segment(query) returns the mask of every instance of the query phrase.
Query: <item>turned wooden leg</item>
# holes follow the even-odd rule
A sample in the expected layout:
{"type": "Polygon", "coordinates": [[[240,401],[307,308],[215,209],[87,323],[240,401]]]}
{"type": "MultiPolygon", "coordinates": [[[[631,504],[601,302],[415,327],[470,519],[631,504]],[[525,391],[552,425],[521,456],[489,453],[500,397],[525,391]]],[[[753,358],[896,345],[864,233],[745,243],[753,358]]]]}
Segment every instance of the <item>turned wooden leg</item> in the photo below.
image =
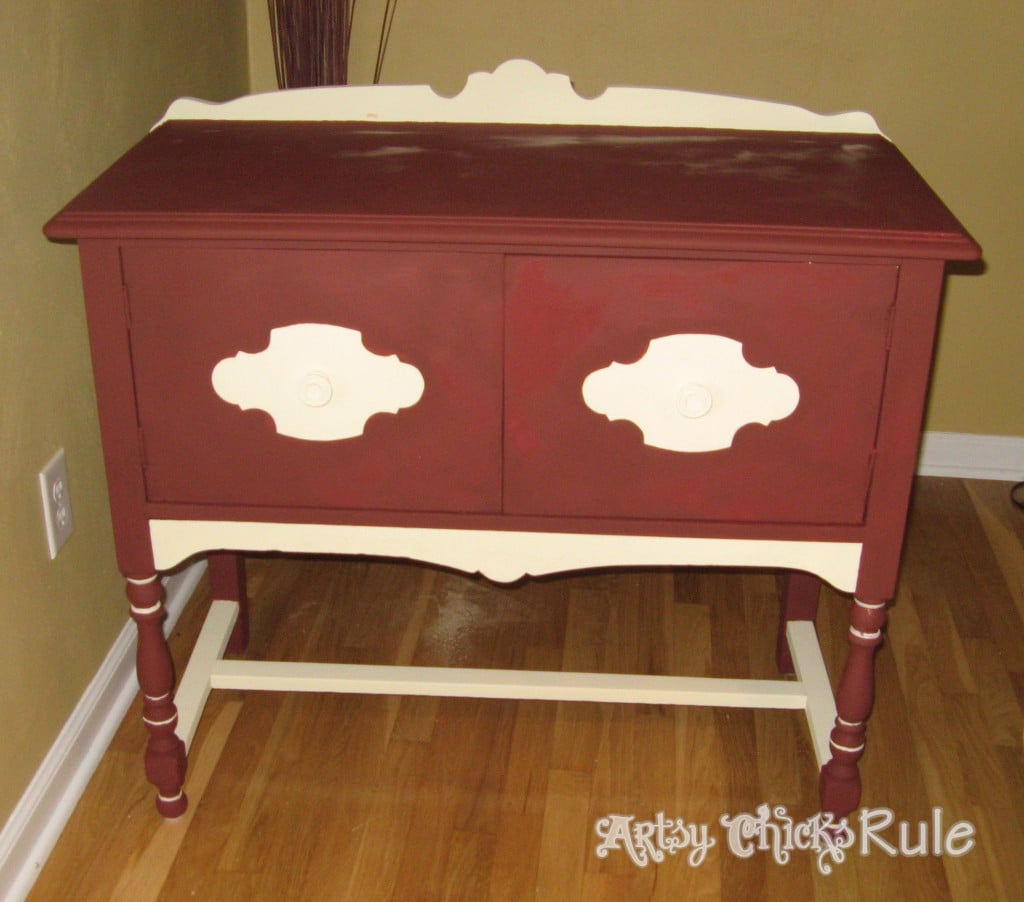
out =
{"type": "Polygon", "coordinates": [[[831,813],[837,818],[846,816],[859,806],[861,790],[858,762],[864,750],[867,718],[871,709],[874,693],[874,654],[881,641],[886,617],[886,602],[866,602],[855,599],[851,607],[849,637],[850,650],[836,696],[837,719],[829,740],[833,758],[822,768],[819,785],[822,811],[831,813]]]}
{"type": "Polygon", "coordinates": [[[173,698],[174,675],[173,664],[162,627],[165,616],[162,585],[157,575],[142,579],[127,578],[127,595],[131,605],[130,612],[138,630],[137,669],[138,679],[143,695],[143,721],[150,735],[145,755],[146,778],[158,789],[156,808],[164,817],[173,818],[183,814],[187,806],[187,799],[182,789],[186,767],[185,743],[176,735],[177,711],[173,698]]]}
{"type": "Polygon", "coordinates": [[[249,636],[249,617],[244,558],[238,554],[226,552],[208,553],[208,576],[211,588],[211,595],[214,600],[226,600],[236,601],[239,606],[239,613],[227,646],[227,652],[236,654],[244,652],[247,648],[249,636]]]}
{"type": "Polygon", "coordinates": [[[795,670],[787,638],[787,624],[791,621],[815,621],[821,585],[821,580],[817,577],[803,572],[788,572],[782,577],[781,608],[776,648],[776,665],[781,674],[793,674],[795,670]]]}

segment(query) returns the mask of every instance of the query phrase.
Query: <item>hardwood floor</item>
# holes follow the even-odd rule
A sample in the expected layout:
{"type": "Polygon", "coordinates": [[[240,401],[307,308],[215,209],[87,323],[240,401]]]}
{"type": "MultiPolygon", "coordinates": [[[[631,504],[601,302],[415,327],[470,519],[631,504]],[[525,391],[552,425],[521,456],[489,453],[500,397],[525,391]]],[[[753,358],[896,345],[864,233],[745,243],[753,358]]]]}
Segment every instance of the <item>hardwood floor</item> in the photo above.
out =
{"type": "MultiPolygon", "coordinates": [[[[932,479],[918,481],[899,592],[876,666],[878,692],[862,766],[865,810],[891,809],[897,823],[877,835],[895,845],[900,822],[907,822],[910,847],[938,807],[946,829],[959,820],[976,827],[975,846],[964,855],[890,856],[878,845],[853,849],[825,876],[814,852],[795,850],[784,866],[763,850],[744,859],[730,850],[720,816],[751,813],[765,801],[803,822],[816,811],[816,773],[804,719],[800,713],[594,704],[214,692],[198,731],[188,774],[189,812],[177,822],[162,822],[142,773],[140,707],[131,710],[38,881],[31,899],[381,900],[898,899],[1020,899],[1024,882],[1024,761],[1021,748],[1024,699],[1024,513],[1009,504],[1008,484],[932,479]],[[613,813],[651,821],[658,813],[706,828],[716,843],[697,864],[688,864],[689,849],[639,867],[620,849],[598,859],[596,821],[613,813]]],[[[249,584],[253,602],[251,656],[285,658],[774,678],[776,577],[761,573],[629,571],[545,578],[509,588],[415,564],[291,559],[252,560],[249,584]]],[[[823,652],[834,679],[844,657],[848,601],[826,589],[817,621],[823,652]]],[[[202,586],[175,630],[173,645],[179,672],[209,600],[202,586]]]]}

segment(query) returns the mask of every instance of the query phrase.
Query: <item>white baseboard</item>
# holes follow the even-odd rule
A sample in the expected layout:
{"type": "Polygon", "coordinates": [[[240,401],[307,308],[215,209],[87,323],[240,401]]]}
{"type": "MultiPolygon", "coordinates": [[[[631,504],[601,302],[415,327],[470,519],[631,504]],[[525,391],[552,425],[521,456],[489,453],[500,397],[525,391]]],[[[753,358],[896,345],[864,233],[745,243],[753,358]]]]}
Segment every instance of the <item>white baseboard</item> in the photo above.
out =
{"type": "MultiPolygon", "coordinates": [[[[20,902],[27,896],[138,690],[135,668],[136,629],[133,622],[129,620],[109,651],[103,663],[76,706],[0,834],[0,898],[6,902],[20,902]]],[[[165,582],[167,616],[164,629],[170,631],[205,570],[205,561],[201,561],[169,577],[165,582]]]]}
{"type": "Polygon", "coordinates": [[[1024,480],[1024,437],[938,432],[925,432],[923,440],[918,469],[919,475],[1000,480],[1014,482],[1024,480]]]}

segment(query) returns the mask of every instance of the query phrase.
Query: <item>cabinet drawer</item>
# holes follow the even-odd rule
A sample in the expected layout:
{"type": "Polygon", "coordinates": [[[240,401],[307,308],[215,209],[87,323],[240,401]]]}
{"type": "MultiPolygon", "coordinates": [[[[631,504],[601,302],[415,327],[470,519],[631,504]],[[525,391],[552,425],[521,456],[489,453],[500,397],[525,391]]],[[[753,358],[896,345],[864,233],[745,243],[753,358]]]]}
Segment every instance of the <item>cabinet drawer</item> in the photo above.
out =
{"type": "Polygon", "coordinates": [[[150,501],[421,510],[497,511],[501,504],[501,259],[490,255],[138,244],[123,248],[139,419],[144,446],[146,491],[150,501]]]}
{"type": "Polygon", "coordinates": [[[506,354],[505,509],[508,513],[699,520],[853,524],[863,521],[887,356],[888,334],[898,270],[897,266],[796,262],[704,261],[522,257],[509,260],[506,272],[506,354]]]}

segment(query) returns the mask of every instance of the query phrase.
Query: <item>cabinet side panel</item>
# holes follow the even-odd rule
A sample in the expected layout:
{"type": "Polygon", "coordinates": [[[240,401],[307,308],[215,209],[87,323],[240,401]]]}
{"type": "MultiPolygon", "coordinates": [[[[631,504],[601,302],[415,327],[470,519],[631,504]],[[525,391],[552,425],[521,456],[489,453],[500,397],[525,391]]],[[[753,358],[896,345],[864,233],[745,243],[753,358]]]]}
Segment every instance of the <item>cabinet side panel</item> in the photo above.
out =
{"type": "Polygon", "coordinates": [[[942,291],[943,265],[942,261],[906,261],[901,265],[897,301],[892,329],[890,362],[886,375],[877,443],[878,453],[867,509],[864,554],[857,589],[857,596],[868,601],[890,599],[895,595],[913,478],[916,467],[942,291]]]}
{"type": "Polygon", "coordinates": [[[119,568],[127,575],[146,576],[154,570],[145,513],[145,493],[135,400],[135,390],[119,246],[113,241],[85,241],[79,244],[84,293],[108,488],[119,568]]]}

